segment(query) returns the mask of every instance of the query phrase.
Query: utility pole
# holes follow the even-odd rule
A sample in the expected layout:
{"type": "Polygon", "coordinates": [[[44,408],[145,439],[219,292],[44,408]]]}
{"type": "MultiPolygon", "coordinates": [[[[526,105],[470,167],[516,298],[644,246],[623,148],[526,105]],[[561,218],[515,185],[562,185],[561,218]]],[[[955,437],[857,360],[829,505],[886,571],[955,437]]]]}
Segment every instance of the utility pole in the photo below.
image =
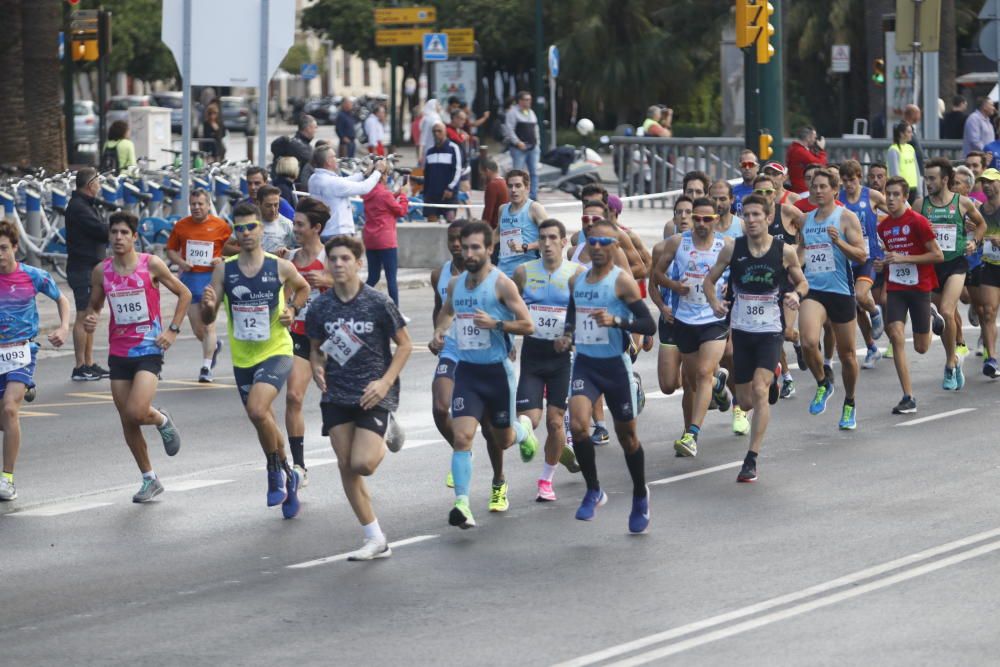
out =
{"type": "MultiPolygon", "coordinates": [[[[63,51],[62,55],[64,96],[64,120],[68,163],[75,163],[75,141],[74,96],[73,82],[74,74],[73,43],[71,27],[71,19],[74,7],[67,2],[63,4],[63,51]]],[[[100,115],[104,110],[99,110],[100,115]]]]}
{"type": "Polygon", "coordinates": [[[533,106],[536,116],[539,120],[538,124],[539,138],[539,146],[544,146],[546,142],[546,132],[541,120],[545,114],[541,103],[544,93],[543,77],[546,70],[546,61],[544,41],[542,0],[535,0],[535,75],[533,81],[533,106]]]}

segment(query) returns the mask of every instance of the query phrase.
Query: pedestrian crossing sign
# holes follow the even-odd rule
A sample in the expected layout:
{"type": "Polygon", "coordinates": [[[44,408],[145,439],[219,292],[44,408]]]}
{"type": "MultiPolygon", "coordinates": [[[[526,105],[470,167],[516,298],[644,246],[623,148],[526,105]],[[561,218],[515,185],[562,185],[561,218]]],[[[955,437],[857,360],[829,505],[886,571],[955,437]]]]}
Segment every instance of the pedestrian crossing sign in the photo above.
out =
{"type": "Polygon", "coordinates": [[[448,35],[445,33],[425,33],[423,36],[423,59],[425,62],[436,61],[446,61],[448,58],[448,35]]]}

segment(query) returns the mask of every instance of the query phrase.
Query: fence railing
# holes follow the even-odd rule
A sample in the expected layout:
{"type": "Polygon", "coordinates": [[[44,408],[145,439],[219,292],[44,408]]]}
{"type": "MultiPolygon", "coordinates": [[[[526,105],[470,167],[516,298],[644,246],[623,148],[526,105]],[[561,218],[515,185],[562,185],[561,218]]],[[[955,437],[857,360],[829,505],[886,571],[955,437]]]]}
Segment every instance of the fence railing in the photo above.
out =
{"type": "MultiPolygon", "coordinates": [[[[633,137],[616,136],[609,139],[613,152],[613,162],[618,181],[618,195],[623,196],[662,192],[680,188],[684,174],[693,170],[704,171],[713,180],[740,178],[739,157],[745,145],[743,138],[715,137],[684,138],[633,137]]],[[[886,161],[886,152],[891,143],[889,139],[860,139],[828,138],[825,143],[829,163],[835,163],[850,159],[858,160],[864,168],[873,163],[886,161]]],[[[925,158],[944,156],[954,160],[962,160],[962,142],[955,140],[926,140],[921,142],[925,158]]],[[[655,205],[666,207],[673,204],[666,199],[659,199],[655,205]]],[[[789,146],[793,139],[785,138],[784,145],[789,146]]],[[[644,206],[642,200],[629,205],[644,206]]]]}

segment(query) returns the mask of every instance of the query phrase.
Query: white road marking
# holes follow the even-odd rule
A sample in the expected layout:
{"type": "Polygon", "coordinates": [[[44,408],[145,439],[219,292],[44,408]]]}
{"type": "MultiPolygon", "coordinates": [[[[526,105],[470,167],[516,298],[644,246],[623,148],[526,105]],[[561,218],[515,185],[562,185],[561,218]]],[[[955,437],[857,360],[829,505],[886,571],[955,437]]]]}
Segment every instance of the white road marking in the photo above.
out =
{"type": "Polygon", "coordinates": [[[691,478],[697,477],[724,470],[740,467],[742,464],[742,460],[729,463],[723,464],[670,477],[650,482],[649,485],[662,485],[676,482],[691,478]]]}
{"type": "Polygon", "coordinates": [[[63,515],[98,508],[113,504],[108,502],[74,501],[76,502],[66,502],[39,507],[22,511],[18,511],[12,512],[6,515],[12,517],[50,517],[63,515]]]}
{"type": "MultiPolygon", "coordinates": [[[[339,561],[346,561],[351,552],[335,555],[286,566],[287,569],[304,569],[339,561]]],[[[439,537],[439,535],[421,535],[389,543],[390,548],[396,548],[429,540],[439,537]]]]}
{"type": "Polygon", "coordinates": [[[961,408],[929,416],[898,423],[894,426],[912,426],[965,413],[975,411],[977,408],[961,408]]]}
{"type": "MultiPolygon", "coordinates": [[[[921,562],[985,541],[1000,537],[1000,528],[996,528],[908,555],[803,589],[686,625],[650,635],[560,663],[554,667],[585,667],[679,637],[727,623],[781,606],[819,595],[900,569],[913,566],[921,562]]],[[[878,584],[890,585],[902,580],[895,577],[911,578],[927,572],[910,573],[922,568],[915,568],[865,586],[878,584]]],[[[1000,540],[983,547],[989,551],[1000,549],[1000,540]]],[[[963,560],[974,551],[967,551],[955,557],[963,560]]],[[[946,561],[942,560],[923,567],[934,567],[946,561]]],[[[849,589],[848,594],[857,589],[849,589]]],[[[830,598],[823,598],[820,602],[830,598]]]]}
{"type": "Polygon", "coordinates": [[[176,482],[167,482],[164,486],[167,491],[189,491],[214,486],[231,483],[235,480],[227,479],[216,480],[194,479],[189,480],[180,480],[176,482]]]}
{"type": "Polygon", "coordinates": [[[413,449],[439,443],[445,443],[446,441],[441,438],[437,438],[433,439],[407,439],[403,446],[403,451],[409,449],[413,449]]]}
{"type": "Polygon", "coordinates": [[[311,459],[307,461],[307,469],[313,468],[336,463],[338,459],[334,458],[317,459],[311,459]]]}

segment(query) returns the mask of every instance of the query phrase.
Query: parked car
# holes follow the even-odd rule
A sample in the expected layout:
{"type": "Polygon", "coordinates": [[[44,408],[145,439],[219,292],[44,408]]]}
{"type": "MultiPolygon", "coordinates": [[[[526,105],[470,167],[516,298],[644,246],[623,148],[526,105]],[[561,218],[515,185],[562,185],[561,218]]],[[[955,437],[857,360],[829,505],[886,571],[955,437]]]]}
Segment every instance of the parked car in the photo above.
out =
{"type": "MultiPolygon", "coordinates": [[[[174,133],[181,133],[183,126],[183,93],[176,91],[166,91],[153,94],[155,105],[161,107],[170,109],[171,113],[171,128],[174,133]]],[[[200,105],[192,99],[191,120],[193,131],[197,131],[198,124],[201,117],[200,110],[200,105]]]]}
{"type": "Polygon", "coordinates": [[[133,107],[144,106],[153,106],[154,102],[153,97],[146,95],[128,95],[124,96],[113,96],[107,103],[105,114],[106,123],[109,128],[112,122],[119,120],[128,121],[128,109],[133,107]]]}
{"type": "Polygon", "coordinates": [[[74,132],[75,142],[78,144],[98,143],[99,121],[99,117],[97,113],[97,105],[93,101],[87,100],[83,100],[74,102],[74,132]]]}
{"type": "Polygon", "coordinates": [[[246,97],[224,96],[221,99],[221,112],[223,124],[227,130],[241,132],[249,134],[255,130],[256,124],[256,109],[246,97]]]}

